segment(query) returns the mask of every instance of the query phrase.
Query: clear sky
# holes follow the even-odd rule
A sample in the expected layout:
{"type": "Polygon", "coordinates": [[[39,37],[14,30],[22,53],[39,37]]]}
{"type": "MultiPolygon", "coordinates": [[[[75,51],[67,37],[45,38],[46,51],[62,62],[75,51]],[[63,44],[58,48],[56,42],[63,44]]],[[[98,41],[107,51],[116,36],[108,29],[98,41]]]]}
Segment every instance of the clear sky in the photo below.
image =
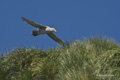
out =
{"type": "Polygon", "coordinates": [[[27,48],[36,47],[43,49],[46,49],[55,47],[59,46],[59,45],[46,35],[42,35],[35,37],[32,36],[32,30],[37,28],[35,28],[22,21],[21,17],[24,17],[40,24],[45,25],[56,28],[57,32],[55,33],[60,39],[64,41],[77,40],[82,40],[86,37],[88,38],[92,36],[106,36],[106,37],[115,39],[119,44],[120,40],[120,0],[1,0],[0,3],[0,53],[4,53],[13,49],[16,47],[23,47],[27,48]]]}

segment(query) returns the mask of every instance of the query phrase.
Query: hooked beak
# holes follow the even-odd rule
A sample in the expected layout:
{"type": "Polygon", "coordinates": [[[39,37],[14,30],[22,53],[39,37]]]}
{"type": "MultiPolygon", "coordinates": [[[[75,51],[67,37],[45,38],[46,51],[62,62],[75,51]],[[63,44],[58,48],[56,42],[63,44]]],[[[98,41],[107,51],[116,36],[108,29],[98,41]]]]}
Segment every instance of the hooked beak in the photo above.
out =
{"type": "Polygon", "coordinates": [[[55,32],[57,32],[56,29],[55,32]]]}

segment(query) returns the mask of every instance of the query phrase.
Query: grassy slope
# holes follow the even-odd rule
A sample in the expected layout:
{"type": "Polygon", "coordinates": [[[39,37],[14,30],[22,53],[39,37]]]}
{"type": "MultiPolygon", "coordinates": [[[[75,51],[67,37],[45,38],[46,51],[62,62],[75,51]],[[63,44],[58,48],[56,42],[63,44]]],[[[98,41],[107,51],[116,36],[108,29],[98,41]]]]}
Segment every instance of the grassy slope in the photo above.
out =
{"type": "Polygon", "coordinates": [[[120,80],[120,46],[113,41],[105,38],[89,38],[91,39],[86,39],[83,41],[78,41],[72,42],[70,46],[67,46],[63,48],[61,47],[44,51],[39,49],[22,49],[18,48],[5,55],[4,57],[0,59],[0,80],[104,80],[120,80]]]}

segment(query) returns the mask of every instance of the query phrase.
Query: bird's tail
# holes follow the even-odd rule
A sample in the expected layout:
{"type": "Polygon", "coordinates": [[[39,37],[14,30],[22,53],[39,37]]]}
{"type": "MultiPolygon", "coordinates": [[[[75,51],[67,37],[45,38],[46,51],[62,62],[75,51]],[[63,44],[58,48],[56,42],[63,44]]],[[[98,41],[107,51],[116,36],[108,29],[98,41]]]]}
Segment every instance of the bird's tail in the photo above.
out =
{"type": "Polygon", "coordinates": [[[38,31],[34,30],[32,30],[32,34],[33,36],[37,36],[38,34],[37,35],[38,31]]]}

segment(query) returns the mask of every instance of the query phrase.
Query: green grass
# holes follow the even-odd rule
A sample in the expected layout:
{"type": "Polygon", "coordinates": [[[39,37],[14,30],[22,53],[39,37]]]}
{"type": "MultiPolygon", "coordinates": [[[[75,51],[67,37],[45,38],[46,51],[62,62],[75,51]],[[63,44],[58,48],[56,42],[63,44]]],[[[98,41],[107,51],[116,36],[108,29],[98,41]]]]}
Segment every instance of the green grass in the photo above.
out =
{"type": "Polygon", "coordinates": [[[1,57],[0,58],[0,80],[120,80],[120,45],[113,41],[115,40],[104,38],[98,38],[100,37],[94,38],[95,37],[88,39],[84,39],[84,41],[75,41],[70,43],[69,46],[62,47],[52,48],[48,50],[42,50],[33,48],[29,49],[27,49],[17,48],[8,53],[1,57]]]}

